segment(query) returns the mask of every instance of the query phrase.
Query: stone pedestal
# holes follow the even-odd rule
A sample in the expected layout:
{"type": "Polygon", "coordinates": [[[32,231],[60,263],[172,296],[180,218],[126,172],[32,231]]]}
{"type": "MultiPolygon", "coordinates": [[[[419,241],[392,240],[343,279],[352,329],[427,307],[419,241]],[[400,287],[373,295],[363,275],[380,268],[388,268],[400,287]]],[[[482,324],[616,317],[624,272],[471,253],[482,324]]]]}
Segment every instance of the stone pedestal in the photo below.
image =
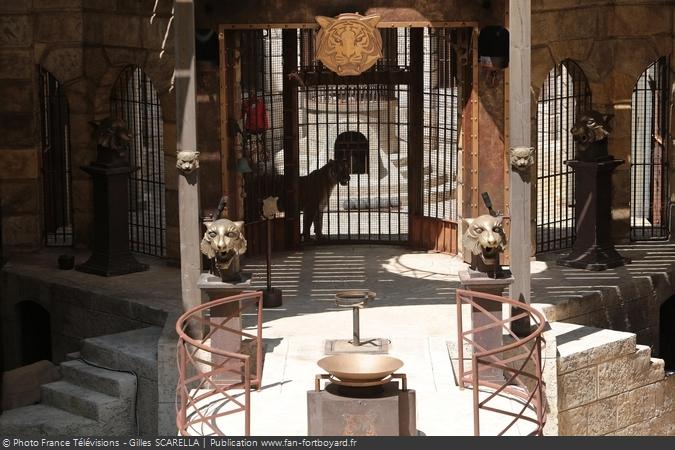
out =
{"type": "Polygon", "coordinates": [[[92,164],[81,169],[91,175],[93,183],[94,215],[94,233],[91,245],[92,253],[88,260],[76,268],[80,271],[105,276],[114,276],[147,270],[148,266],[137,261],[132,254],[129,247],[128,202],[128,184],[129,174],[135,170],[128,166],[108,166],[101,164],[92,164]]]}
{"type": "MultiPolygon", "coordinates": [[[[235,332],[242,331],[241,317],[239,310],[240,304],[236,302],[210,308],[210,323],[231,328],[233,332],[218,330],[213,331],[211,338],[211,346],[220,350],[238,353],[242,353],[242,337],[235,332]],[[224,322],[224,317],[232,317],[224,322]]],[[[197,286],[202,292],[202,303],[236,295],[250,288],[252,278],[251,274],[241,273],[241,281],[235,282],[224,282],[217,276],[207,273],[201,273],[197,286]]],[[[226,382],[235,382],[241,380],[234,374],[226,373],[218,376],[216,380],[226,382]]],[[[228,361],[223,367],[231,367],[235,370],[239,370],[238,361],[228,361]]],[[[217,359],[211,362],[217,363],[224,360],[224,357],[217,355],[212,356],[217,359]]],[[[213,330],[204,330],[208,333],[213,330]]]]}
{"type": "Polygon", "coordinates": [[[415,390],[399,390],[399,382],[390,382],[380,387],[374,388],[347,388],[331,383],[322,391],[307,391],[308,419],[308,436],[417,436],[415,390]]]}
{"type": "Polygon", "coordinates": [[[565,162],[575,171],[576,219],[576,239],[571,253],[557,261],[559,265],[590,270],[598,271],[620,266],[631,262],[628,258],[622,257],[616,250],[611,240],[611,176],[614,169],[625,162],[609,157],[606,161],[586,162],[575,160],[565,162]]]}
{"type": "MultiPolygon", "coordinates": [[[[462,289],[484,293],[498,296],[502,296],[504,291],[515,281],[511,275],[505,278],[493,278],[489,277],[484,273],[470,270],[468,271],[460,271],[459,276],[462,289]]],[[[495,326],[475,333],[473,339],[477,344],[488,350],[501,347],[503,344],[502,336],[504,328],[500,326],[495,326]]],[[[478,299],[475,299],[476,303],[493,315],[499,320],[503,319],[502,304],[497,302],[478,299]]],[[[492,319],[488,317],[481,311],[472,306],[471,317],[471,325],[472,329],[493,323],[492,319]]],[[[481,372],[479,376],[482,380],[500,382],[505,381],[503,371],[497,368],[488,368],[481,372]]]]}

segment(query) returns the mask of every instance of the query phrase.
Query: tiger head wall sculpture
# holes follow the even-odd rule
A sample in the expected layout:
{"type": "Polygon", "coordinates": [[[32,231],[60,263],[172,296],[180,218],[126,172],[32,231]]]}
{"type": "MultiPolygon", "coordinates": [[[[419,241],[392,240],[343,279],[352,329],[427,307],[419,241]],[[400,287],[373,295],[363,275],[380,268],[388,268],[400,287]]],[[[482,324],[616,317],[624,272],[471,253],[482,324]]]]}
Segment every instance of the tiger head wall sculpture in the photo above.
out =
{"type": "Polygon", "coordinates": [[[345,13],[333,18],[317,15],[316,20],[321,27],[316,37],[316,57],[329,69],[341,76],[358,75],[372,67],[382,56],[382,37],[376,26],[380,19],[378,15],[365,16],[355,13],[345,13]]]}
{"type": "Polygon", "coordinates": [[[94,139],[97,145],[97,163],[109,166],[120,166],[128,164],[128,150],[132,139],[132,135],[124,120],[107,117],[101,120],[89,122],[94,130],[94,139]]]}
{"type": "Polygon", "coordinates": [[[604,160],[611,158],[608,153],[607,146],[607,138],[611,132],[610,121],[613,116],[604,114],[594,110],[590,110],[580,114],[570,131],[576,144],[576,150],[575,159],[580,161],[589,162],[604,160]]]}
{"type": "Polygon", "coordinates": [[[503,273],[500,263],[500,254],[506,249],[507,239],[503,229],[503,216],[494,216],[486,214],[475,218],[469,218],[463,219],[466,227],[462,240],[463,247],[465,252],[470,252],[472,256],[471,261],[471,268],[478,271],[487,273],[489,276],[498,277],[503,273]]]}
{"type": "Polygon", "coordinates": [[[209,258],[211,262],[211,273],[220,277],[223,282],[241,281],[240,266],[240,256],[246,252],[247,247],[247,243],[243,235],[243,230],[244,222],[240,221],[234,222],[227,219],[219,219],[206,224],[206,230],[200,245],[201,252],[209,258]]]}

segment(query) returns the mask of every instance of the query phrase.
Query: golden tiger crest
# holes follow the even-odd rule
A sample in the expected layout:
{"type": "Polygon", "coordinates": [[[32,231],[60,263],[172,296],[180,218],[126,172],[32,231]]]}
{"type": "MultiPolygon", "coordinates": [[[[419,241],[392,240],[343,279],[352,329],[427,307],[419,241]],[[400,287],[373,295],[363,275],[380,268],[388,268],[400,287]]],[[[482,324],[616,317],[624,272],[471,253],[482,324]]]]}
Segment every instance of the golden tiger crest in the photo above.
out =
{"type": "Polygon", "coordinates": [[[316,39],[316,56],[326,67],[342,76],[353,75],[358,75],[372,67],[382,56],[382,37],[376,26],[380,19],[378,15],[365,16],[355,13],[345,13],[333,18],[317,15],[316,20],[321,26],[316,39]]]}

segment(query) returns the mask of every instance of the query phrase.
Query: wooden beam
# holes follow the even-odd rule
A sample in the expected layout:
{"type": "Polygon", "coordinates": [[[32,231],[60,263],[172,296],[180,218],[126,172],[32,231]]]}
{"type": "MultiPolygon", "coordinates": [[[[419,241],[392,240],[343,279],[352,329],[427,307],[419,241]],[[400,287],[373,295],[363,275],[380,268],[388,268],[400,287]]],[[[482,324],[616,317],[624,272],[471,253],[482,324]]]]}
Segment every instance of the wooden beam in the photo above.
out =
{"type": "MultiPolygon", "coordinates": [[[[177,151],[197,151],[196,110],[196,83],[194,17],[194,0],[175,0],[174,20],[175,32],[175,71],[177,151]]],[[[199,198],[199,169],[189,174],[179,173],[178,188],[178,196],[180,241],[182,304],[184,310],[198,306],[201,302],[201,293],[197,286],[201,268],[201,257],[199,246],[201,232],[199,198]]]]}

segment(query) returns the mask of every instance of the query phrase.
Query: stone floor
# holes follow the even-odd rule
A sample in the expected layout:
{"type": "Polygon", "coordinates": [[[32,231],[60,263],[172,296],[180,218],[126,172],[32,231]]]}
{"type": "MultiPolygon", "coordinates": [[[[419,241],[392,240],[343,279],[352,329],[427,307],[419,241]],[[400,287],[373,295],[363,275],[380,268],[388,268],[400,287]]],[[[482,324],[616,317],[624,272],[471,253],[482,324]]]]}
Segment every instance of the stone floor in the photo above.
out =
{"type": "MultiPolygon", "coordinates": [[[[472,434],[471,390],[461,391],[456,387],[445,343],[456,339],[454,297],[458,282],[457,272],[466,266],[456,258],[446,255],[412,251],[404,247],[377,245],[308,246],[303,250],[274,255],[272,285],[284,290],[283,307],[264,310],[264,334],[267,350],[262,390],[252,395],[253,434],[306,434],[306,391],[313,387],[314,375],[320,371],[315,362],[322,357],[325,339],[350,337],[352,312],[336,307],[333,298],[336,291],[349,288],[367,288],[379,294],[377,300],[361,314],[362,336],[391,339],[390,354],[403,360],[405,365],[401,370],[409,375],[409,387],[417,391],[418,429],[426,435],[453,435],[472,434]]],[[[533,305],[545,312],[550,320],[573,320],[576,314],[602,307],[607,292],[622,295],[622,302],[643,295],[649,289],[670,289],[675,269],[675,244],[619,246],[619,251],[634,261],[629,266],[598,273],[556,266],[554,253],[532,263],[533,305]]],[[[56,252],[50,251],[11,259],[4,270],[20,271],[53,283],[73,285],[167,311],[180,309],[180,278],[177,270],[149,258],[150,271],[116,278],[103,278],[72,271],[59,271],[56,267],[56,252]]],[[[244,270],[254,272],[253,287],[264,287],[264,257],[247,259],[244,270]]],[[[504,418],[482,412],[482,434],[495,434],[503,423],[504,418]]],[[[501,398],[504,408],[518,408],[517,403],[501,398]]],[[[520,435],[527,431],[527,427],[521,424],[510,431],[520,435]]],[[[77,255],[77,263],[82,262],[87,255],[77,255]]],[[[236,424],[223,423],[227,429],[236,424]]]]}

